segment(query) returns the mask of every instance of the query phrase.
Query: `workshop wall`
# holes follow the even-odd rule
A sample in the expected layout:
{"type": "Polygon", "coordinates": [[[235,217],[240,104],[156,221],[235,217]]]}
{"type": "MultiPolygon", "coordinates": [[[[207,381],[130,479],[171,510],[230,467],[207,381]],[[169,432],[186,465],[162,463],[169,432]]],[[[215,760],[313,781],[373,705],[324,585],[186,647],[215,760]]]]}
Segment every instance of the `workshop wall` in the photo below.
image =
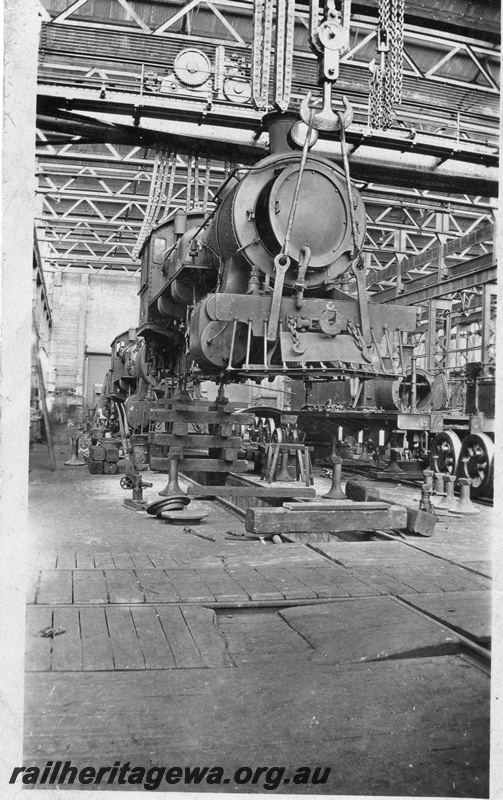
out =
{"type": "MultiPolygon", "coordinates": [[[[50,364],[48,372],[48,399],[54,431],[58,437],[58,429],[71,423],[81,423],[84,415],[84,397],[86,389],[86,358],[88,354],[106,354],[110,352],[110,345],[114,337],[130,327],[136,326],[138,322],[138,304],[139,277],[128,275],[73,273],[55,273],[53,278],[52,297],[53,327],[50,348],[50,364]]],[[[60,431],[60,435],[66,441],[67,435],[60,431]]]]}

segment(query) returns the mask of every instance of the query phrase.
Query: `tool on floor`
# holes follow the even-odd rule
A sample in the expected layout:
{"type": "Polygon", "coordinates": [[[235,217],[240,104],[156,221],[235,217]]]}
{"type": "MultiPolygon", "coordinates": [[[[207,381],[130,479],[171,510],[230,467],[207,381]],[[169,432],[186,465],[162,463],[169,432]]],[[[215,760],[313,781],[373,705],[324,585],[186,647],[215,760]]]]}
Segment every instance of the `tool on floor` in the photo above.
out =
{"type": "Polygon", "coordinates": [[[217,541],[216,537],[208,535],[203,534],[195,531],[191,528],[187,526],[183,527],[183,532],[186,533],[194,535],[198,537],[209,541],[215,542],[217,541]]]}

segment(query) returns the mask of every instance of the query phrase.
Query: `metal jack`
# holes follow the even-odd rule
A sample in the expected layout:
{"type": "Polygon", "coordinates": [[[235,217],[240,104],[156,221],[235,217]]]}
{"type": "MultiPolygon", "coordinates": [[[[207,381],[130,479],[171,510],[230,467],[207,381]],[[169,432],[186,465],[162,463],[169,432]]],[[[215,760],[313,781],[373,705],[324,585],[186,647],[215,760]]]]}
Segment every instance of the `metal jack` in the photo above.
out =
{"type": "Polygon", "coordinates": [[[460,478],[458,482],[460,487],[460,496],[456,508],[456,513],[466,515],[470,514],[471,515],[480,513],[479,509],[475,507],[470,498],[470,488],[472,483],[472,479],[466,478],[460,478]]]}
{"type": "Polygon", "coordinates": [[[277,476],[276,475],[276,480],[286,482],[294,480],[290,475],[288,471],[289,451],[287,447],[285,447],[282,452],[281,456],[282,458],[281,465],[281,469],[277,476]]]}
{"type": "Polygon", "coordinates": [[[342,470],[342,459],[338,456],[331,456],[330,459],[333,465],[332,481],[332,485],[328,493],[322,496],[327,499],[338,500],[346,500],[347,497],[341,486],[342,470]]]}
{"type": "Polygon", "coordinates": [[[84,459],[79,456],[78,451],[79,439],[81,438],[78,436],[71,436],[71,442],[72,454],[69,460],[63,463],[67,466],[84,466],[88,463],[84,459]]]}
{"type": "Polygon", "coordinates": [[[168,482],[165,488],[157,494],[168,497],[176,495],[185,495],[186,493],[181,488],[178,483],[179,461],[181,454],[179,453],[173,453],[168,455],[169,462],[169,475],[168,482]]]}

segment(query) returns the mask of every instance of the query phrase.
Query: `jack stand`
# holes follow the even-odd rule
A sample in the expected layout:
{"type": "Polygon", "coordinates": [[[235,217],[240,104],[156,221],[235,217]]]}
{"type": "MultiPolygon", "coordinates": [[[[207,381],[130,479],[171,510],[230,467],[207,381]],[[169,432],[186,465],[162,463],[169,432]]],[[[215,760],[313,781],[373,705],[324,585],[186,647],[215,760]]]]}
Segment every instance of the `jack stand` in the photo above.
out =
{"type": "Polygon", "coordinates": [[[158,493],[160,496],[169,497],[176,495],[187,495],[181,488],[178,483],[178,472],[179,460],[181,456],[181,453],[172,453],[167,456],[169,460],[169,476],[168,483],[164,489],[158,493]]]}
{"type": "Polygon", "coordinates": [[[437,508],[440,510],[445,510],[455,512],[457,511],[457,502],[454,493],[454,487],[456,480],[456,475],[445,475],[445,482],[444,486],[446,491],[445,496],[438,504],[437,508]]]}
{"type": "Polygon", "coordinates": [[[387,468],[383,470],[383,472],[398,473],[402,475],[403,471],[398,463],[398,455],[396,450],[391,449],[390,454],[390,460],[389,464],[387,468]]]}
{"type": "Polygon", "coordinates": [[[432,486],[426,483],[421,485],[421,497],[419,507],[420,510],[431,514],[435,514],[435,510],[432,505],[431,500],[432,486]]]}
{"type": "Polygon", "coordinates": [[[433,491],[433,481],[434,471],[428,469],[423,471],[423,473],[425,480],[425,484],[429,486],[433,491]]]}
{"type": "Polygon", "coordinates": [[[432,501],[436,507],[445,495],[444,486],[446,475],[439,472],[434,474],[434,483],[433,492],[436,498],[432,501]]]}
{"type": "Polygon", "coordinates": [[[129,477],[133,484],[132,488],[132,499],[126,498],[124,500],[124,506],[137,511],[141,511],[145,510],[147,503],[143,497],[143,489],[145,488],[152,487],[152,483],[146,482],[143,481],[141,475],[134,475],[129,477]]]}
{"type": "Polygon", "coordinates": [[[78,452],[78,447],[80,436],[71,436],[71,442],[72,454],[69,460],[63,463],[67,466],[83,466],[87,465],[87,461],[79,457],[78,452]]]}
{"type": "Polygon", "coordinates": [[[470,498],[470,488],[472,483],[472,479],[466,478],[460,478],[458,481],[460,488],[460,496],[456,508],[456,513],[466,515],[470,514],[471,515],[480,513],[480,510],[473,505],[470,498]]]}
{"type": "Polygon", "coordinates": [[[333,465],[332,481],[332,485],[328,493],[322,496],[327,499],[338,500],[347,500],[347,496],[342,489],[341,483],[342,471],[342,458],[335,456],[331,456],[331,460],[333,465]]]}
{"type": "Polygon", "coordinates": [[[276,477],[276,480],[279,481],[286,482],[294,480],[290,475],[288,471],[289,452],[288,447],[284,447],[282,454],[281,469],[279,473],[276,477]]]}

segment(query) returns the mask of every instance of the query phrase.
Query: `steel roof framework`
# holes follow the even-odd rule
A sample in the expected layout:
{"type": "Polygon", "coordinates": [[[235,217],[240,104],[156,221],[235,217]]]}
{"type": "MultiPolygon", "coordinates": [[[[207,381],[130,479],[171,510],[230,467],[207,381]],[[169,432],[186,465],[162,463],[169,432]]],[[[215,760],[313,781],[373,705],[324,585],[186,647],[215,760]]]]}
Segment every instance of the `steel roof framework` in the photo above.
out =
{"type": "MultiPolygon", "coordinates": [[[[63,129],[51,131],[47,124],[38,131],[39,189],[44,207],[37,223],[39,238],[46,242],[45,259],[54,269],[84,268],[101,271],[109,268],[135,273],[139,265],[130,257],[145,214],[155,152],[151,139],[145,146],[115,142],[110,126],[110,141],[100,141],[99,135],[70,135],[63,129]]],[[[473,36],[454,39],[407,25],[404,62],[405,102],[400,109],[396,127],[387,136],[395,145],[420,159],[423,152],[432,153],[433,163],[441,170],[450,159],[466,158],[466,168],[497,159],[497,46],[473,36]],[[430,86],[437,105],[424,112],[424,87],[430,86]],[[452,107],[440,108],[449,86],[453,96],[452,107]]],[[[494,199],[470,193],[471,181],[467,179],[466,192],[455,194],[403,184],[392,188],[377,181],[362,181],[357,169],[357,179],[367,207],[366,265],[374,271],[387,270],[387,278],[374,289],[393,285],[397,278],[388,274],[404,260],[485,226],[492,220],[494,199]]],[[[59,28],[140,33],[143,41],[158,39],[194,44],[194,15],[203,9],[216,18],[221,39],[207,38],[205,44],[225,43],[226,48],[245,48],[252,3],[221,0],[217,3],[193,0],[176,9],[173,3],[163,5],[166,18],[153,26],[148,19],[149,3],[110,0],[94,6],[108,9],[110,22],[89,18],[89,0],[76,0],[55,16],[41,5],[41,16],[48,28],[59,28]],[[246,22],[239,24],[239,13],[246,22]]],[[[54,62],[42,57],[39,90],[44,102],[62,108],[61,101],[75,98],[79,91],[93,92],[94,101],[82,102],[81,115],[94,123],[117,124],[117,109],[109,104],[119,81],[134,82],[136,95],[142,94],[141,63],[116,69],[103,57],[103,64],[74,64],[63,55],[54,62]]],[[[375,49],[375,19],[356,15],[354,21],[353,46],[343,59],[339,89],[344,90],[344,64],[347,68],[346,83],[357,82],[356,121],[360,120],[352,139],[352,163],[356,165],[360,151],[376,143],[366,124],[366,103],[361,80],[368,84],[368,66],[375,49]]],[[[234,122],[247,117],[257,133],[258,115],[251,106],[240,107],[227,103],[219,114],[231,137],[240,140],[234,122]]],[[[187,156],[181,148],[176,157],[181,171],[175,186],[172,209],[187,205],[186,182],[187,156]]],[[[230,165],[207,154],[210,166],[210,198],[230,165]]],[[[201,99],[189,96],[183,98],[152,98],[170,104],[175,117],[179,107],[201,109],[201,99]]],[[[297,58],[313,72],[314,61],[297,30],[297,58]]],[[[487,252],[491,247],[490,238],[458,254],[461,261],[487,252]]],[[[298,7],[298,30],[305,26],[307,13],[298,7]]],[[[133,112],[128,98],[118,118],[133,112]]]]}

